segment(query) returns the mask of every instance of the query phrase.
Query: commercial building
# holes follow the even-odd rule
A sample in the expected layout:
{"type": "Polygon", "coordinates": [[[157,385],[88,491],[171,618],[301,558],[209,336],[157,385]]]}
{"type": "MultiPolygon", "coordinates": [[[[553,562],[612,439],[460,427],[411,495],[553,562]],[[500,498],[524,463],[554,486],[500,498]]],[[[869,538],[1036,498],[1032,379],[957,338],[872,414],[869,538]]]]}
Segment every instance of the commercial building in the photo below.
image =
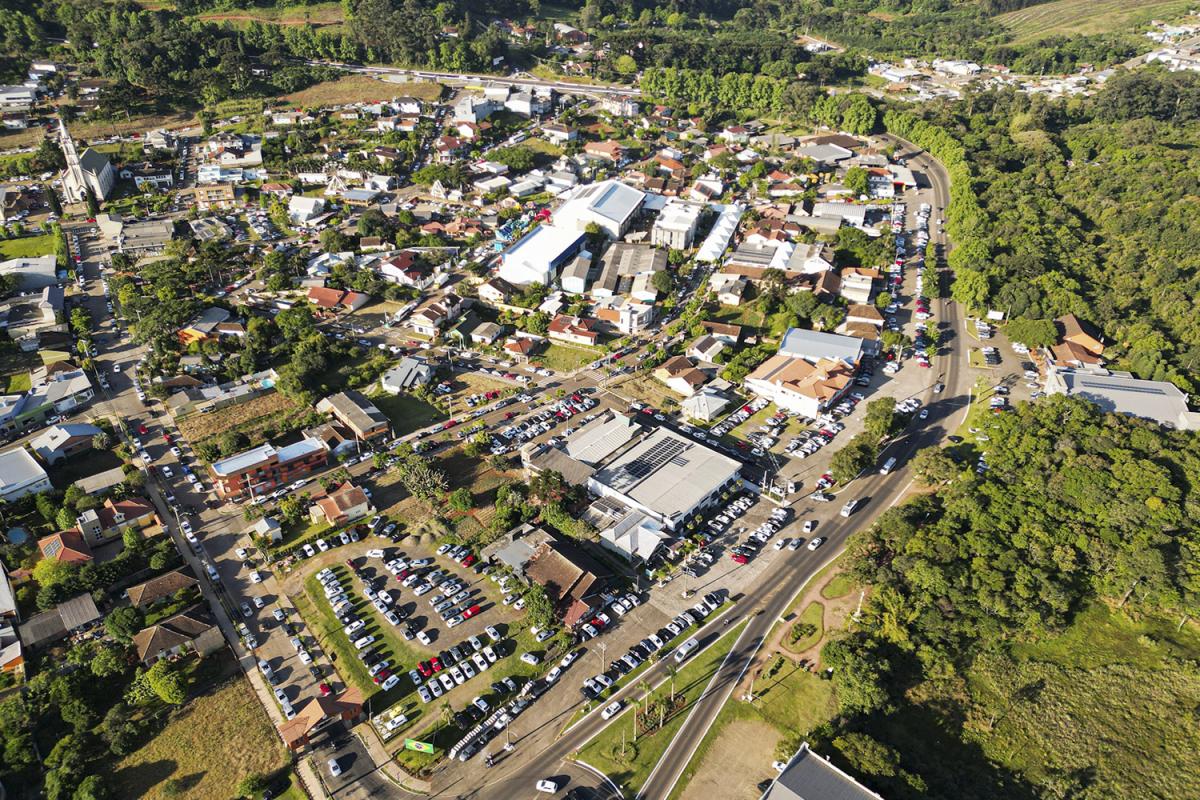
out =
{"type": "Polygon", "coordinates": [[[1045,382],[1046,394],[1062,394],[1087,400],[1106,412],[1125,414],[1156,422],[1167,427],[1185,430],[1200,430],[1200,413],[1188,410],[1188,396],[1173,384],[1163,381],[1139,380],[1128,373],[1107,371],[1099,368],[1076,370],[1051,366],[1048,370],[1045,382]]]}
{"type": "Polygon", "coordinates": [[[720,214],[696,255],[696,260],[702,262],[714,262],[720,259],[732,240],[745,209],[742,205],[734,203],[719,208],[720,214]]]}
{"type": "Polygon", "coordinates": [[[692,246],[704,206],[700,204],[688,202],[674,198],[670,198],[658,216],[651,230],[651,244],[658,246],[664,246],[679,250],[686,250],[692,246]]]}
{"type": "Polygon", "coordinates": [[[650,277],[667,268],[668,260],[666,251],[646,245],[614,243],[606,248],[598,260],[599,273],[588,292],[591,296],[598,299],[609,298],[619,295],[630,295],[639,300],[653,302],[658,294],[650,285],[641,288],[640,297],[635,290],[636,279],[640,276],[647,276],[645,283],[649,284],[650,277]]]}
{"type": "Polygon", "coordinates": [[[853,383],[854,367],[840,361],[821,359],[811,362],[803,358],[791,357],[781,352],[766,361],[745,378],[745,385],[747,389],[785,409],[813,419],[835,404],[853,383]]]}
{"type": "Polygon", "coordinates": [[[602,576],[609,573],[584,551],[580,545],[557,536],[545,528],[526,523],[509,532],[500,540],[481,551],[484,561],[506,565],[517,576],[528,583],[542,586],[553,604],[557,615],[564,625],[571,627],[589,618],[592,610],[603,603],[601,595],[607,584],[602,576]]]}
{"type": "Polygon", "coordinates": [[[762,795],[761,800],[884,800],[881,796],[865,788],[852,777],[812,751],[805,741],[785,767],[762,795]]]}
{"type": "Polygon", "coordinates": [[[593,223],[610,238],[619,239],[627,232],[646,198],[644,192],[615,180],[607,180],[578,188],[552,216],[555,227],[583,232],[593,223]]]}
{"type": "Polygon", "coordinates": [[[848,365],[857,365],[866,354],[874,349],[871,343],[856,337],[799,328],[790,328],[786,333],[779,347],[779,354],[795,358],[801,358],[813,362],[824,360],[839,361],[848,365]]]}
{"type": "Polygon", "coordinates": [[[348,481],[316,500],[309,510],[310,519],[315,522],[325,522],[333,526],[343,526],[374,513],[375,509],[363,489],[348,481]]]}
{"type": "Polygon", "coordinates": [[[228,500],[256,496],[310,475],[327,465],[328,447],[323,441],[305,438],[298,442],[277,448],[269,443],[218,461],[210,465],[209,470],[219,497],[228,500]]]}
{"type": "Polygon", "coordinates": [[[498,277],[515,286],[524,287],[536,283],[549,287],[555,281],[558,271],[582,250],[586,240],[584,231],[543,224],[524,236],[503,253],[498,277]]]}
{"type": "Polygon", "coordinates": [[[394,367],[385,372],[380,381],[381,388],[389,394],[396,395],[420,385],[428,384],[433,376],[433,368],[424,360],[409,356],[404,358],[394,367]]]}
{"type": "Polygon", "coordinates": [[[16,280],[18,289],[22,291],[40,290],[58,283],[56,274],[57,264],[56,256],[50,254],[36,257],[20,257],[0,262],[0,275],[12,275],[16,280]]]}

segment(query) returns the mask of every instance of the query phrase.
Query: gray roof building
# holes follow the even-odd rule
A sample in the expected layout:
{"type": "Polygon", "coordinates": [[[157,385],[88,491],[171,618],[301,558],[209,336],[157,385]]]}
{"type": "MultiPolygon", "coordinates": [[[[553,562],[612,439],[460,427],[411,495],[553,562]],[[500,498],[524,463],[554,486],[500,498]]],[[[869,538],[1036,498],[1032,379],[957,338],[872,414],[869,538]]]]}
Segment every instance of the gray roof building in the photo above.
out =
{"type": "Polygon", "coordinates": [[[76,483],[85,493],[90,495],[99,494],[122,483],[125,479],[125,474],[122,467],[117,467],[77,480],[76,483]]]}
{"type": "Polygon", "coordinates": [[[600,275],[591,287],[591,294],[595,295],[610,296],[629,293],[635,276],[643,274],[651,274],[667,269],[668,258],[667,251],[646,245],[615,243],[608,247],[600,257],[600,275]]]}
{"type": "Polygon", "coordinates": [[[864,354],[865,342],[860,338],[798,328],[791,328],[786,332],[779,349],[780,354],[815,362],[824,359],[839,361],[852,365],[858,363],[864,354]]]}
{"type": "Polygon", "coordinates": [[[761,800],[882,800],[881,796],[867,789],[850,776],[810,750],[806,741],[788,763],[786,767],[764,793],[761,800]]]}
{"type": "Polygon", "coordinates": [[[574,434],[567,438],[565,448],[568,455],[575,460],[594,466],[599,464],[638,435],[642,430],[630,416],[609,411],[602,414],[596,419],[579,428],[574,434]]]}
{"type": "Polygon", "coordinates": [[[15,258],[0,262],[0,275],[13,275],[17,280],[18,288],[24,291],[37,290],[57,283],[56,271],[57,267],[56,255],[50,254],[45,256],[15,258]]]}
{"type": "Polygon", "coordinates": [[[1063,394],[1088,400],[1106,412],[1124,414],[1150,420],[1169,427],[1187,430],[1200,430],[1200,413],[1188,410],[1186,394],[1169,382],[1140,380],[1127,373],[1109,372],[1105,370],[1074,370],[1050,367],[1046,380],[1046,393],[1051,394],[1063,394]]]}
{"type": "Polygon", "coordinates": [[[394,367],[385,372],[380,381],[382,389],[391,394],[398,394],[413,387],[429,383],[433,376],[433,369],[425,360],[412,357],[405,357],[394,367]]]}

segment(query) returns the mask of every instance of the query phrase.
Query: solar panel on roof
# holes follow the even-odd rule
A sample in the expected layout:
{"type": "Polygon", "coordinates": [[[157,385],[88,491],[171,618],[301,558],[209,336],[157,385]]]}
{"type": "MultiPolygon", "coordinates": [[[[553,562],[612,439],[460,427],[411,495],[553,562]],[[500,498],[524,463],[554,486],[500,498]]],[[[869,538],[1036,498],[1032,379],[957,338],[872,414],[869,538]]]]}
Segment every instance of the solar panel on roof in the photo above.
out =
{"type": "Polygon", "coordinates": [[[1079,386],[1110,391],[1116,390],[1146,394],[1165,395],[1166,393],[1162,388],[1155,386],[1139,386],[1125,385],[1113,383],[1100,383],[1093,381],[1085,380],[1081,380],[1076,382],[1079,386]]]}

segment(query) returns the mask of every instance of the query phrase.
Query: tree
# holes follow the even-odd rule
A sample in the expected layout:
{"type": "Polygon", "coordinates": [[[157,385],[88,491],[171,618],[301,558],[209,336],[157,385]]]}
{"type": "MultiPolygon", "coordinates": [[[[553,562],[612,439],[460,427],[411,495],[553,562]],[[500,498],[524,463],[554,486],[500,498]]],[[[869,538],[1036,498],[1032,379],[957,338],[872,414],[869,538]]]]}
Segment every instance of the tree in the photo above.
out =
{"type": "Polygon", "coordinates": [[[637,72],[637,63],[633,57],[627,54],[623,54],[613,61],[613,67],[618,74],[625,76],[632,75],[637,72]]]}
{"type": "Polygon", "coordinates": [[[465,487],[460,487],[449,494],[447,500],[450,507],[455,510],[462,512],[469,511],[473,505],[473,497],[470,489],[465,487]]]}
{"type": "Polygon", "coordinates": [[[822,649],[822,660],[832,672],[833,681],[836,687],[839,704],[843,712],[867,714],[885,707],[889,698],[882,684],[890,668],[887,660],[875,651],[869,651],[848,638],[832,641],[822,649]]]}
{"type": "Polygon", "coordinates": [[[556,617],[553,605],[544,587],[539,584],[533,583],[524,593],[527,613],[532,625],[542,629],[547,629],[556,624],[556,617]]]}
{"type": "Polygon", "coordinates": [[[833,455],[830,464],[831,473],[837,482],[844,485],[848,483],[873,465],[877,457],[876,446],[871,440],[868,434],[863,433],[855,437],[845,446],[833,455]]]}
{"type": "Polygon", "coordinates": [[[848,169],[842,182],[844,186],[856,196],[869,194],[869,187],[868,174],[865,168],[857,166],[853,166],[848,169]]]}
{"type": "Polygon", "coordinates": [[[864,432],[878,442],[890,435],[896,427],[895,402],[890,396],[869,401],[867,405],[866,414],[864,420],[864,432]]]}
{"type": "Polygon", "coordinates": [[[67,530],[72,528],[75,524],[75,516],[69,508],[64,507],[59,510],[56,516],[56,524],[60,530],[67,530]]]}
{"type": "Polygon", "coordinates": [[[1058,339],[1058,332],[1055,324],[1052,320],[1044,319],[1030,319],[1017,317],[1010,320],[1005,328],[1005,332],[1010,340],[1024,345],[1030,348],[1052,346],[1058,339]]]}
{"type": "Polygon", "coordinates": [[[899,770],[900,759],[899,753],[893,748],[881,743],[864,733],[850,732],[834,738],[833,744],[856,771],[870,775],[891,777],[899,770]]]}
{"type": "Polygon", "coordinates": [[[128,668],[128,659],[126,653],[123,649],[110,645],[103,644],[98,646],[90,662],[90,670],[96,677],[105,678],[122,673],[128,668]]]}
{"type": "Polygon", "coordinates": [[[264,775],[257,773],[251,773],[243,778],[238,784],[236,789],[237,793],[240,798],[253,798],[259,794],[268,787],[268,781],[264,775]]]}
{"type": "Polygon", "coordinates": [[[140,730],[128,706],[123,702],[118,702],[107,712],[100,725],[99,732],[101,737],[108,745],[110,750],[114,755],[123,756],[135,750],[140,730]]]}
{"type": "Polygon", "coordinates": [[[660,295],[669,296],[674,288],[674,281],[673,274],[667,270],[661,270],[653,274],[651,284],[660,295]]]}
{"type": "Polygon", "coordinates": [[[62,216],[63,212],[62,206],[56,191],[47,184],[43,184],[43,194],[52,213],[60,217],[62,216]]]}
{"type": "Polygon", "coordinates": [[[893,297],[890,293],[886,292],[880,292],[876,297],[874,302],[878,310],[883,311],[893,302],[893,297]]]}
{"type": "Polygon", "coordinates": [[[951,295],[954,300],[973,310],[983,309],[987,302],[990,291],[987,278],[983,273],[975,269],[960,267],[955,271],[955,279],[951,288],[951,295]]]}
{"type": "Polygon", "coordinates": [[[107,433],[102,431],[93,436],[92,443],[93,448],[100,451],[107,451],[112,445],[112,437],[107,433]]]}
{"type": "Polygon", "coordinates": [[[88,211],[89,217],[93,219],[100,215],[100,207],[95,194],[90,186],[85,188],[85,199],[88,211]]]}
{"type": "Polygon", "coordinates": [[[180,672],[169,662],[165,660],[158,660],[145,674],[145,678],[150,688],[157,697],[164,702],[173,705],[181,705],[186,699],[186,689],[184,679],[180,672]]]}
{"type": "Polygon", "coordinates": [[[121,606],[110,612],[104,620],[105,631],[117,641],[127,644],[132,640],[133,635],[140,631],[143,625],[143,618],[142,613],[139,609],[129,606],[121,606]]]}
{"type": "Polygon", "coordinates": [[[924,448],[916,453],[910,462],[910,466],[915,476],[923,483],[931,486],[950,481],[959,474],[960,468],[947,451],[937,446],[924,448]]]}
{"type": "Polygon", "coordinates": [[[59,585],[67,582],[75,576],[78,569],[71,564],[51,558],[42,558],[34,566],[32,576],[39,586],[45,587],[59,585]]]}

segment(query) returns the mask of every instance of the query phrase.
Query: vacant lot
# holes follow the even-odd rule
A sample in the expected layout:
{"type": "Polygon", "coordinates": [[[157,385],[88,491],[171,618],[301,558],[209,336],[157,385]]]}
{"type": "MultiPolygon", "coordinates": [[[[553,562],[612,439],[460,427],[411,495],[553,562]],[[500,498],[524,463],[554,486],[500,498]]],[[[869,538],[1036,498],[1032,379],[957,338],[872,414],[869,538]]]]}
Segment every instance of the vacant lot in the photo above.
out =
{"type": "Polygon", "coordinates": [[[180,431],[194,447],[200,443],[230,430],[236,430],[245,434],[254,446],[274,436],[300,408],[290,399],[278,392],[271,392],[242,403],[207,414],[194,413],[179,420],[180,431]]]}
{"type": "Polygon", "coordinates": [[[8,259],[23,257],[33,257],[51,254],[55,252],[54,234],[45,234],[38,236],[28,236],[0,241],[0,258],[7,260],[8,259]]]}
{"type": "Polygon", "coordinates": [[[299,106],[318,106],[389,100],[399,96],[409,96],[432,101],[440,97],[443,88],[440,84],[424,82],[412,83],[394,83],[357,75],[352,75],[314,85],[281,98],[285,104],[299,106]]]}
{"type": "Polygon", "coordinates": [[[282,746],[247,680],[239,674],[179,709],[164,729],[145,746],[116,764],[114,775],[118,797],[159,798],[228,798],[236,796],[235,787],[240,780],[250,773],[270,774],[287,763],[282,746]],[[163,790],[171,778],[182,791],[176,795],[163,790]]]}
{"type": "Polygon", "coordinates": [[[601,350],[556,343],[547,345],[543,352],[530,359],[535,363],[553,370],[567,372],[572,371],[593,361],[605,353],[601,350]]]}
{"type": "Polygon", "coordinates": [[[620,395],[630,400],[639,400],[657,409],[673,408],[678,406],[680,398],[665,385],[648,373],[637,373],[634,377],[621,382],[617,391],[620,395]]]}
{"type": "Polygon", "coordinates": [[[298,5],[279,7],[259,7],[242,8],[227,12],[211,12],[198,15],[201,20],[216,22],[248,23],[252,21],[282,25],[312,25],[318,27],[341,24],[344,20],[343,7],[340,2],[323,2],[306,5],[298,5]]]}
{"type": "Polygon", "coordinates": [[[1058,0],[1033,6],[999,15],[997,19],[1012,31],[1015,41],[1032,41],[1056,35],[1093,34],[1117,31],[1131,31],[1155,18],[1168,18],[1172,15],[1184,13],[1195,4],[1185,0],[1143,0],[1133,3],[1122,0],[1058,0]]]}
{"type": "Polygon", "coordinates": [[[395,435],[400,436],[425,427],[437,421],[446,419],[446,414],[434,406],[408,394],[391,395],[381,392],[371,397],[372,402],[388,417],[395,435]]]}

